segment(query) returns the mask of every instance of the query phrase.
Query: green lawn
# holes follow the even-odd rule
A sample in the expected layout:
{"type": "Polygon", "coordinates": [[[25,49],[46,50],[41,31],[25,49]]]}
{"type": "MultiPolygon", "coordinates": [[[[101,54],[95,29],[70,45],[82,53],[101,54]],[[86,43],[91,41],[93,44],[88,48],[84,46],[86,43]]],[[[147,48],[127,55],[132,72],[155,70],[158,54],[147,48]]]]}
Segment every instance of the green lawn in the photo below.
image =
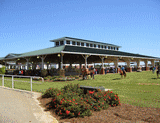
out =
{"type": "MultiPolygon", "coordinates": [[[[141,72],[137,72],[127,73],[127,77],[125,79],[121,79],[121,76],[118,74],[112,74],[100,75],[96,75],[94,80],[80,80],[61,82],[45,82],[41,84],[41,82],[37,83],[33,83],[33,91],[39,92],[43,92],[47,89],[51,87],[60,89],[61,88],[67,84],[71,83],[83,85],[88,86],[96,86],[94,87],[102,86],[106,88],[107,89],[112,89],[113,92],[118,94],[121,101],[121,103],[130,104],[137,106],[146,107],[156,107],[160,108],[160,79],[157,79],[156,73],[153,74],[152,71],[145,71],[141,72]]],[[[30,90],[30,83],[20,82],[14,82],[15,84],[15,88],[27,90],[30,90]]],[[[5,80],[5,86],[12,88],[11,80],[5,80]]],[[[28,80],[25,78],[20,78],[20,80],[26,81],[30,81],[28,78],[28,80]]],[[[1,79],[0,81],[0,87],[2,84],[1,79]]],[[[18,80],[17,78],[14,80],[18,80]]],[[[34,81],[32,82],[36,82],[38,81],[34,81]]]]}

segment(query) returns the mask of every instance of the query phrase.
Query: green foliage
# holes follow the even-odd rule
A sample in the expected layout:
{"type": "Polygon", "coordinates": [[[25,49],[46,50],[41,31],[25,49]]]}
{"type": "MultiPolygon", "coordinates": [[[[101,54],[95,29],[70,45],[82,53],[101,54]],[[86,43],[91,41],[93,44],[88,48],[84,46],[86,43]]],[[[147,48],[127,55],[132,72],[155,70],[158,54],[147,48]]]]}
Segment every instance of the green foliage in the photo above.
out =
{"type": "Polygon", "coordinates": [[[5,67],[4,65],[1,69],[0,67],[0,74],[5,74],[5,67]]]}
{"type": "Polygon", "coordinates": [[[81,89],[79,84],[69,84],[61,88],[61,90],[49,88],[44,94],[43,97],[51,97],[53,98],[50,104],[49,105],[50,108],[54,108],[56,114],[63,117],[63,118],[80,117],[88,116],[92,115],[91,110],[98,111],[103,110],[101,109],[106,109],[110,106],[116,106],[120,104],[118,96],[113,93],[112,91],[110,92],[103,92],[99,90],[96,92],[92,91],[88,91],[87,94],[84,94],[83,90],[81,89]]]}
{"type": "Polygon", "coordinates": [[[42,95],[43,98],[45,98],[54,97],[52,98],[56,97],[56,94],[61,92],[60,91],[60,90],[52,88],[50,88],[46,90],[42,95]]]}
{"type": "Polygon", "coordinates": [[[45,70],[41,70],[41,75],[42,77],[46,77],[48,73],[47,70],[43,69],[45,70]]]}

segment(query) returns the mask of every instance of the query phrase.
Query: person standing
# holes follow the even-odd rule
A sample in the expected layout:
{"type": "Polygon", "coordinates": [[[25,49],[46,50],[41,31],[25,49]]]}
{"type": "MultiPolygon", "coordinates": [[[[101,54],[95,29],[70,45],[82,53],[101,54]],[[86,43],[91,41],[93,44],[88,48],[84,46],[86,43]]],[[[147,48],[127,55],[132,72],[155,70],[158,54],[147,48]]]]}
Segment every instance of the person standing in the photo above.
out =
{"type": "Polygon", "coordinates": [[[153,75],[156,69],[155,65],[153,68],[153,75]]]}
{"type": "Polygon", "coordinates": [[[90,69],[91,80],[92,80],[92,76],[94,80],[94,69],[92,65],[90,69]]]}

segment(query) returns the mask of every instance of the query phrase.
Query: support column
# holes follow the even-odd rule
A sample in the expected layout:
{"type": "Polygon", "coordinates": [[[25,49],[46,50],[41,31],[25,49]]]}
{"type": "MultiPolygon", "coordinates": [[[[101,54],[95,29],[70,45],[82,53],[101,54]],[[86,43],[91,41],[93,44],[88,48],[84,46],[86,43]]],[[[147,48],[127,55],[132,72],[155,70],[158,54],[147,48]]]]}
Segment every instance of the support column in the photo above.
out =
{"type": "Polygon", "coordinates": [[[104,58],[106,57],[102,56],[98,56],[101,58],[102,62],[101,74],[105,74],[104,67],[104,58]]]}
{"type": "Polygon", "coordinates": [[[44,56],[40,57],[42,61],[42,67],[41,65],[42,69],[41,67],[42,71],[44,68],[44,60],[46,57],[47,56],[44,56]]]}
{"type": "Polygon", "coordinates": [[[60,61],[59,68],[60,66],[59,75],[65,77],[65,70],[63,68],[63,58],[64,54],[62,52],[60,55],[60,61]]]}
{"type": "Polygon", "coordinates": [[[29,70],[29,58],[26,58],[27,64],[27,69],[25,70],[29,70]]]}
{"type": "Polygon", "coordinates": [[[63,70],[63,55],[65,55],[61,53],[61,70],[63,70]]]}
{"type": "Polygon", "coordinates": [[[114,62],[116,73],[119,73],[118,63],[119,59],[118,58],[114,60],[114,62]]]}
{"type": "Polygon", "coordinates": [[[149,69],[148,64],[148,60],[145,60],[145,68],[147,72],[149,69]]]}
{"type": "Polygon", "coordinates": [[[140,63],[140,59],[138,59],[136,60],[137,66],[137,71],[141,71],[140,63]]]}
{"type": "Polygon", "coordinates": [[[88,55],[82,55],[85,60],[85,67],[87,70],[87,58],[90,56],[88,55]]]}
{"type": "Polygon", "coordinates": [[[153,68],[155,65],[155,61],[153,60],[151,62],[153,68]]]}
{"type": "Polygon", "coordinates": [[[132,72],[132,67],[131,69],[130,62],[132,60],[128,59],[126,63],[127,63],[127,72],[132,72]]]}

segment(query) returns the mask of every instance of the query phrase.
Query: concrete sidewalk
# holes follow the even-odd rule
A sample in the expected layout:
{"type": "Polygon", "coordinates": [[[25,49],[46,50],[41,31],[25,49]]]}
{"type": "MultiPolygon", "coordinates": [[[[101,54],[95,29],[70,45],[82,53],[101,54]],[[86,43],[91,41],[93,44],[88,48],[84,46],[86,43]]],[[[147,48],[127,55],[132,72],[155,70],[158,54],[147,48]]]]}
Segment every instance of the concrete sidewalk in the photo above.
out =
{"type": "Polygon", "coordinates": [[[58,122],[55,118],[51,116],[49,112],[45,112],[43,108],[40,106],[39,105],[39,101],[36,99],[41,96],[41,93],[26,91],[17,89],[13,89],[5,87],[0,86],[0,123],[30,123],[28,122],[35,123],[58,123],[58,122]]]}

